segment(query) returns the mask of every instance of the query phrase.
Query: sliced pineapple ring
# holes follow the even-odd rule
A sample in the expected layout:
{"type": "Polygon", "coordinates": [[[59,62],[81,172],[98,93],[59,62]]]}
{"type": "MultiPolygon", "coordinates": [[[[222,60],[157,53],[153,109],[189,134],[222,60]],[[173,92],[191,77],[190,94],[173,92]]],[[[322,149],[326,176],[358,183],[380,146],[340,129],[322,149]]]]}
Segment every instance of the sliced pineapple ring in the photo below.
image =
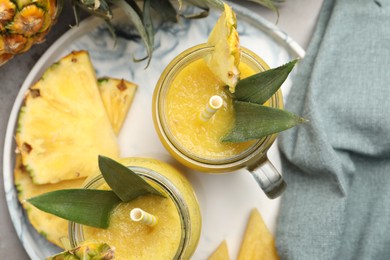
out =
{"type": "Polygon", "coordinates": [[[67,181],[63,181],[55,184],[49,184],[39,185],[33,184],[30,176],[22,164],[22,160],[20,154],[16,154],[16,159],[14,173],[14,182],[18,192],[18,198],[22,205],[26,210],[27,216],[33,227],[49,241],[62,248],[63,248],[61,241],[62,237],[67,237],[68,233],[68,221],[40,210],[24,201],[27,199],[44,193],[60,189],[64,189],[79,188],[83,186],[84,178],[67,181]]]}
{"type": "Polygon", "coordinates": [[[101,97],[112,126],[115,133],[119,134],[120,130],[127,115],[129,109],[131,105],[137,88],[137,85],[131,82],[127,81],[123,79],[107,78],[99,78],[98,81],[98,85],[101,97]]]}
{"type": "Polygon", "coordinates": [[[240,260],[252,260],[261,259],[274,260],[278,260],[279,258],[276,248],[274,239],[272,235],[265,224],[258,210],[257,209],[253,209],[250,215],[246,229],[239,252],[237,259],[240,260]]]}
{"type": "Polygon", "coordinates": [[[238,68],[240,62],[241,56],[239,37],[237,30],[237,23],[236,16],[231,7],[224,3],[225,10],[219,18],[217,22],[209,36],[207,45],[214,46],[214,51],[204,59],[213,73],[220,78],[222,82],[229,86],[229,90],[234,93],[236,85],[240,77],[240,72],[238,68]]]}
{"type": "Polygon", "coordinates": [[[65,180],[86,177],[98,171],[97,155],[103,155],[113,158],[119,157],[119,149],[115,136],[98,90],[96,76],[87,52],[79,51],[70,54],[48,68],[40,80],[26,94],[24,106],[20,109],[17,132],[15,138],[18,148],[22,156],[23,164],[31,176],[35,184],[41,184],[54,183],[65,180]]]}

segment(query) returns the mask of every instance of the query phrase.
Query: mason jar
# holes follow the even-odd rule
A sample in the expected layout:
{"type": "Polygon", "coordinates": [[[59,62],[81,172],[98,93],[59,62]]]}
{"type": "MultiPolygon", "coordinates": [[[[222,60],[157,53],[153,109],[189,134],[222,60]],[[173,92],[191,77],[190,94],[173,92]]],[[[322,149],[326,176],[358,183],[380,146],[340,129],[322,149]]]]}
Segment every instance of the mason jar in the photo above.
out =
{"type": "MultiPolygon", "coordinates": [[[[121,221],[113,223],[114,212],[110,218],[110,223],[108,229],[100,229],[86,226],[73,222],[69,222],[69,236],[72,249],[84,241],[91,239],[107,243],[115,248],[116,255],[116,259],[131,259],[140,255],[144,258],[151,259],[189,259],[196,249],[200,237],[201,227],[201,216],[199,206],[193,188],[189,182],[178,170],[166,163],[155,159],[147,158],[125,158],[118,160],[161,192],[167,197],[163,198],[153,195],[146,195],[157,197],[156,205],[142,205],[145,207],[163,207],[159,201],[164,200],[170,200],[165,202],[173,205],[173,214],[170,207],[163,208],[163,212],[157,213],[158,221],[155,227],[142,227],[142,223],[130,223],[129,211],[125,216],[121,216],[121,221]],[[167,226],[171,230],[161,235],[158,226],[162,226],[161,230],[167,226]],[[128,233],[128,228],[135,230],[132,234],[128,233]],[[172,222],[172,218],[179,219],[176,221],[172,222]],[[114,237],[112,241],[106,241],[107,238],[111,239],[114,237]],[[122,241],[116,241],[118,237],[122,241]],[[170,231],[174,232],[170,235],[170,231]],[[175,224],[170,225],[171,222],[175,224]]],[[[88,189],[107,189],[108,187],[102,175],[98,175],[89,181],[84,187],[88,189]]],[[[120,204],[132,203],[132,201],[120,204]]]]}
{"type": "MultiPolygon", "coordinates": [[[[202,172],[211,173],[222,173],[231,172],[239,169],[246,168],[253,176],[257,182],[269,198],[274,198],[280,195],[286,187],[286,185],[281,175],[268,159],[267,153],[278,134],[273,134],[260,139],[249,142],[244,148],[235,153],[225,156],[204,156],[193,152],[193,147],[189,148],[183,145],[183,138],[177,134],[173,132],[170,121],[172,115],[169,93],[176,80],[184,73],[193,74],[186,71],[190,67],[204,59],[209,54],[215,49],[204,44],[200,44],[186,50],[173,59],[165,69],[159,79],[154,91],[152,106],[154,125],[160,140],[168,152],[181,163],[188,167],[202,172]]],[[[241,63],[256,73],[268,70],[269,66],[258,56],[247,48],[241,47],[241,63]]],[[[283,97],[280,89],[265,103],[268,107],[283,109],[283,97]]],[[[182,111],[186,110],[186,105],[184,100],[182,100],[183,95],[191,94],[192,88],[184,89],[177,97],[177,102],[183,102],[183,106],[182,111]]],[[[190,122],[187,128],[197,136],[196,129],[191,129],[190,122]]],[[[192,145],[201,147],[203,142],[200,139],[199,144],[192,145]]],[[[224,91],[220,91],[221,95],[224,95],[224,91]]],[[[185,126],[186,122],[181,124],[185,126]]]]}

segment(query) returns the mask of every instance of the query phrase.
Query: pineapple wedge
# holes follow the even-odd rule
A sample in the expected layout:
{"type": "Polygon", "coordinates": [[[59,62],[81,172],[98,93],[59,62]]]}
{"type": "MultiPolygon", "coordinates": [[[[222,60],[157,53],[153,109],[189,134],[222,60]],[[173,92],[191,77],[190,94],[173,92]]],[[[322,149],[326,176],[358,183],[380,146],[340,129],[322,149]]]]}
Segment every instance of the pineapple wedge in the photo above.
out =
{"type": "Polygon", "coordinates": [[[257,209],[253,209],[250,215],[249,219],[241,246],[239,251],[238,260],[255,260],[260,259],[275,260],[279,259],[279,257],[275,245],[274,239],[272,235],[266,226],[260,214],[257,209]]]}
{"type": "Polygon", "coordinates": [[[123,79],[107,78],[99,78],[98,83],[99,91],[105,108],[113,128],[114,132],[118,135],[131,105],[137,88],[137,85],[131,82],[127,81],[123,79]]]}
{"type": "Polygon", "coordinates": [[[65,180],[86,177],[98,171],[97,158],[99,154],[114,158],[119,157],[119,149],[115,135],[104,107],[98,90],[96,76],[88,55],[87,51],[78,51],[70,54],[48,68],[40,80],[27,92],[24,104],[19,113],[18,126],[15,138],[22,160],[23,164],[31,176],[35,184],[41,184],[54,183],[65,180]]]}
{"type": "Polygon", "coordinates": [[[108,244],[99,242],[86,240],[78,246],[76,248],[68,250],[53,256],[47,258],[46,260],[109,260],[114,259],[114,249],[109,246],[108,244]]]}
{"type": "Polygon", "coordinates": [[[83,186],[84,178],[60,182],[55,184],[49,184],[39,185],[33,184],[30,176],[23,165],[20,154],[16,154],[16,159],[14,173],[14,182],[18,192],[18,198],[22,205],[25,209],[29,220],[32,226],[49,241],[62,248],[63,248],[61,239],[68,236],[68,221],[48,213],[42,211],[25,202],[26,199],[48,192],[60,189],[64,189],[79,188],[83,186]]]}
{"type": "MultiPolygon", "coordinates": [[[[63,189],[79,188],[83,186],[85,178],[78,179],[59,182],[60,183],[38,185],[33,183],[31,178],[25,168],[22,164],[21,155],[17,153],[16,157],[14,175],[14,183],[17,188],[19,201],[26,210],[27,216],[32,226],[48,240],[59,247],[64,248],[61,239],[68,236],[68,221],[30,206],[25,200],[51,191],[63,189]]],[[[134,96],[136,85],[128,81],[111,78],[106,78],[102,79],[98,79],[99,91],[103,101],[106,111],[110,111],[108,114],[110,121],[115,131],[119,133],[122,124],[126,116],[134,96]],[[122,84],[126,85],[123,87],[118,87],[122,84]]]]}
{"type": "Polygon", "coordinates": [[[236,16],[231,7],[224,3],[224,11],[217,22],[209,36],[207,43],[208,46],[214,46],[214,49],[212,53],[205,57],[206,62],[211,71],[224,83],[229,86],[230,92],[234,93],[236,85],[240,77],[240,72],[238,68],[240,62],[241,56],[239,37],[237,30],[237,23],[236,16]]]}
{"type": "Polygon", "coordinates": [[[228,260],[230,259],[229,255],[228,248],[226,240],[224,240],[217,248],[208,258],[208,260],[228,260]]]}

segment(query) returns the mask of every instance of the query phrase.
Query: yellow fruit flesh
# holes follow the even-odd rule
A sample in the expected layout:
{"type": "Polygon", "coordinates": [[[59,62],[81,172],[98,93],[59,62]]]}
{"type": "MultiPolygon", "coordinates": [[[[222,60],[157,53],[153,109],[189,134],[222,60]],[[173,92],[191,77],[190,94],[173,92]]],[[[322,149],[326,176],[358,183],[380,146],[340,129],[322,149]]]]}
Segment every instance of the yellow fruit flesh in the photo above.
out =
{"type": "MultiPolygon", "coordinates": [[[[177,75],[169,89],[166,97],[165,108],[168,123],[168,127],[180,144],[183,147],[192,154],[201,158],[216,159],[225,159],[239,154],[247,149],[254,144],[254,141],[238,143],[225,143],[221,142],[221,138],[226,134],[233,124],[234,119],[232,99],[228,97],[224,90],[224,85],[209,69],[203,59],[199,59],[187,66],[177,75]],[[200,113],[204,110],[209,98],[214,95],[220,95],[224,100],[224,105],[208,122],[204,122],[199,119],[200,113]]],[[[248,65],[241,63],[240,68],[242,76],[246,77],[255,73],[248,65]]]]}
{"type": "MultiPolygon", "coordinates": [[[[33,183],[31,178],[22,164],[21,156],[17,153],[16,158],[14,174],[14,183],[18,190],[18,198],[23,207],[26,209],[28,219],[34,228],[40,233],[49,241],[62,248],[63,248],[62,239],[68,236],[68,221],[51,214],[49,214],[27,204],[25,200],[32,197],[40,195],[47,192],[63,189],[78,188],[82,187],[85,180],[84,178],[59,182],[60,183],[39,185],[33,183]]],[[[125,83],[130,89],[134,89],[132,92],[127,88],[122,95],[126,95],[125,102],[118,104],[114,102],[117,96],[113,94],[113,99],[109,102],[104,103],[106,111],[109,111],[110,120],[113,124],[113,128],[119,131],[125,117],[130,105],[132,96],[126,97],[131,93],[135,93],[134,85],[132,83],[125,81],[125,83]],[[124,108],[120,106],[125,106],[124,108]]],[[[110,99],[112,91],[117,92],[116,85],[122,81],[120,80],[108,78],[99,84],[99,89],[101,96],[110,99]]]]}
{"type": "Polygon", "coordinates": [[[209,36],[207,43],[210,46],[214,46],[214,51],[205,58],[205,59],[211,71],[227,85],[229,86],[229,90],[233,93],[236,85],[240,77],[240,71],[238,67],[240,63],[240,49],[239,36],[236,28],[237,26],[235,14],[229,5],[224,4],[225,9],[209,36]]]}
{"type": "Polygon", "coordinates": [[[97,161],[98,155],[104,155],[113,158],[118,158],[119,150],[115,135],[111,126],[98,91],[94,70],[86,52],[75,52],[65,57],[60,61],[49,68],[38,82],[31,88],[26,97],[25,104],[20,113],[18,123],[18,130],[15,138],[22,157],[23,163],[32,176],[34,183],[39,184],[53,183],[65,180],[86,177],[98,170],[97,161]]]}
{"type": "Polygon", "coordinates": [[[32,183],[31,177],[28,174],[22,164],[20,155],[16,155],[16,160],[14,174],[14,183],[18,190],[18,198],[22,205],[26,210],[28,219],[34,228],[40,233],[45,236],[46,239],[60,247],[63,247],[61,239],[68,236],[68,221],[50,214],[42,211],[28,204],[25,200],[32,197],[40,195],[47,192],[62,189],[79,188],[83,186],[84,179],[80,179],[60,182],[55,184],[37,185],[32,183]]]}
{"type": "Polygon", "coordinates": [[[265,224],[260,214],[257,209],[253,209],[251,213],[242,242],[241,246],[239,251],[238,260],[256,260],[261,259],[274,260],[278,260],[279,258],[275,245],[274,239],[272,235],[265,224]]]}
{"type": "MultiPolygon", "coordinates": [[[[116,248],[116,259],[173,259],[172,254],[176,253],[181,233],[181,226],[178,216],[178,212],[171,199],[148,195],[128,203],[121,205],[110,219],[110,227],[106,230],[87,227],[83,230],[89,234],[85,239],[93,239],[106,242],[116,248]],[[134,207],[139,207],[159,218],[157,225],[152,228],[144,226],[141,224],[131,222],[129,215],[130,210],[134,207]]],[[[190,218],[191,228],[189,231],[187,250],[182,257],[182,259],[189,259],[196,248],[200,236],[201,226],[201,216],[198,203],[195,196],[192,186],[182,174],[170,165],[155,159],[147,158],[121,158],[117,161],[126,166],[143,167],[159,173],[170,181],[178,190],[187,206],[190,218]]]]}
{"type": "Polygon", "coordinates": [[[113,212],[110,218],[110,225],[108,229],[101,229],[84,226],[84,237],[87,239],[92,239],[110,244],[115,248],[115,253],[116,259],[152,259],[157,260],[172,259],[177,251],[181,234],[181,226],[179,216],[176,207],[170,199],[163,198],[155,196],[149,195],[140,197],[130,202],[120,204],[113,212]],[[158,218],[158,222],[155,226],[151,227],[141,223],[132,221],[129,216],[129,212],[134,208],[141,208],[147,212],[153,214],[158,218]]]}
{"type": "Polygon", "coordinates": [[[104,78],[98,80],[99,91],[105,108],[108,116],[113,127],[114,132],[118,135],[126,117],[133,100],[137,87],[138,86],[133,83],[122,79],[104,78]]]}
{"type": "Polygon", "coordinates": [[[230,259],[229,255],[228,248],[226,240],[224,240],[218,247],[210,256],[208,259],[209,260],[228,260],[230,259]]]}

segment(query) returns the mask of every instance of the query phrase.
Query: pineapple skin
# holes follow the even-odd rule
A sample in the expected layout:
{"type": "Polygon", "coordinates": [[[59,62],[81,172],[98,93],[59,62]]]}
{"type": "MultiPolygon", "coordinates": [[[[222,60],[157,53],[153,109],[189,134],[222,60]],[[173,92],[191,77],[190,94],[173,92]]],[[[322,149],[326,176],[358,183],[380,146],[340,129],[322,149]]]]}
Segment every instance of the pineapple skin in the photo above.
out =
{"type": "Polygon", "coordinates": [[[23,165],[30,174],[35,184],[55,183],[60,181],[85,177],[98,172],[97,155],[103,155],[113,158],[119,157],[119,147],[117,143],[115,134],[111,126],[98,90],[96,76],[87,52],[82,50],[70,54],[48,68],[39,81],[30,89],[26,95],[24,104],[19,115],[17,131],[15,137],[18,149],[22,156],[23,165]]]}
{"type": "Polygon", "coordinates": [[[61,6],[61,2],[56,0],[41,0],[33,1],[17,0],[13,1],[9,0],[0,0],[0,66],[12,58],[16,54],[22,53],[30,49],[33,44],[42,42],[56,20],[60,12],[61,6]]]}

